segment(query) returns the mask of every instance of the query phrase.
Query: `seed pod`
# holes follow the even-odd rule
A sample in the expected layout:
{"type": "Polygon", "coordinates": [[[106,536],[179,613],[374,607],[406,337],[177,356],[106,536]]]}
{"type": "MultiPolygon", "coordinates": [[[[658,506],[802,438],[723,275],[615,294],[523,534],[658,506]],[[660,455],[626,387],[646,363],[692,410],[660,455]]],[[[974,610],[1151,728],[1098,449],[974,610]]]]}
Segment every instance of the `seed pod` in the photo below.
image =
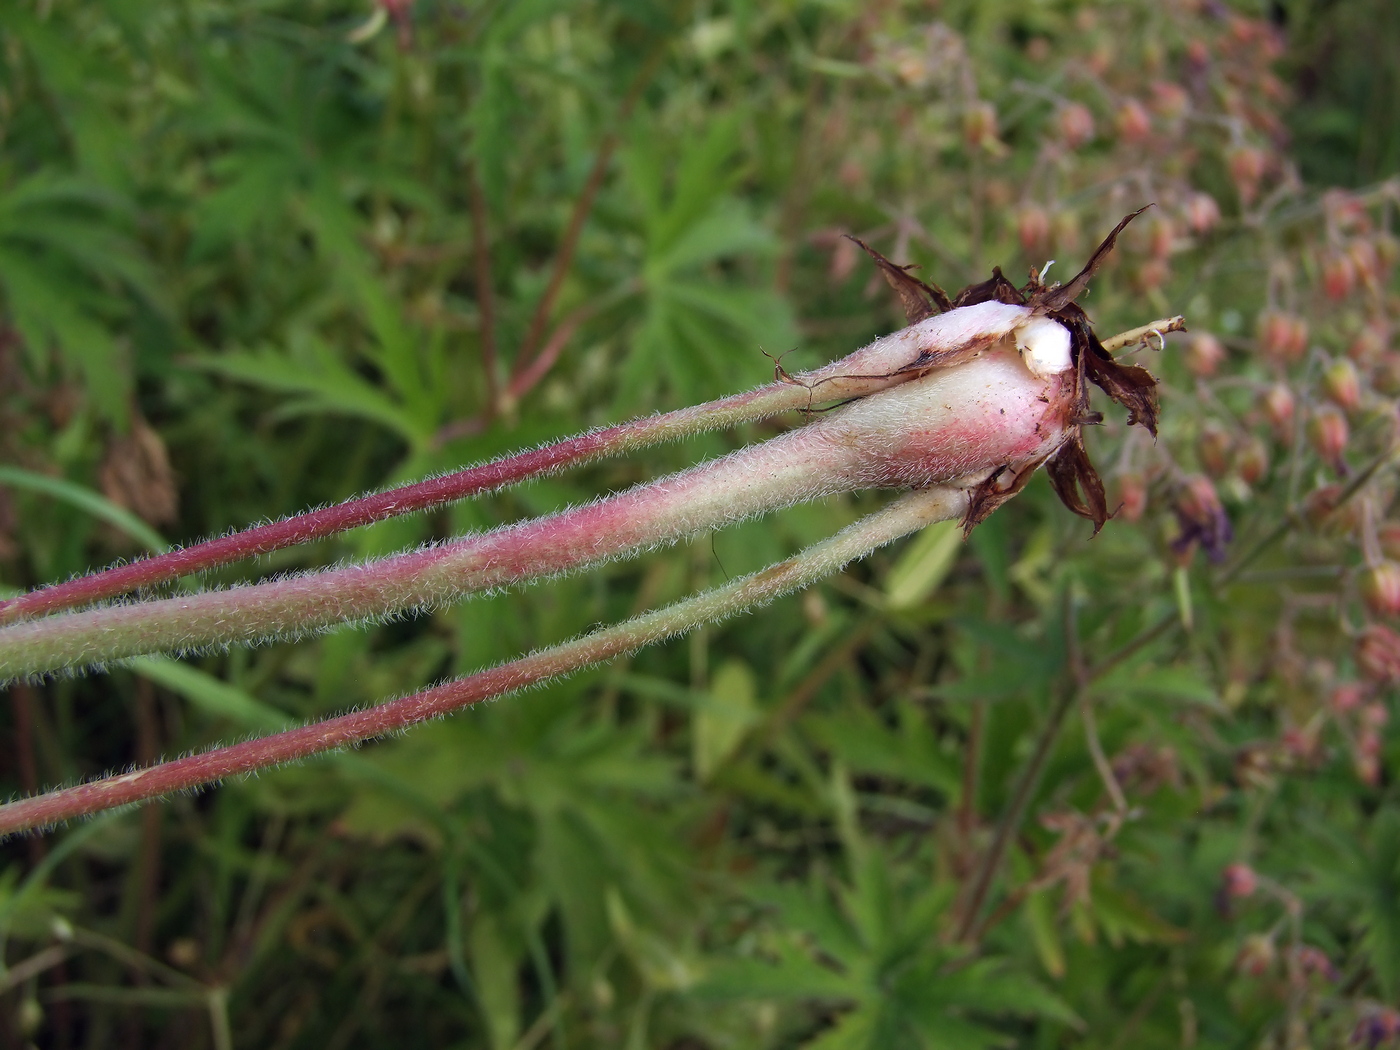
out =
{"type": "Polygon", "coordinates": [[[1119,107],[1115,115],[1115,125],[1119,134],[1124,141],[1131,143],[1137,143],[1146,139],[1151,133],[1151,123],[1150,116],[1145,106],[1139,100],[1130,98],[1124,101],[1119,107]]]}
{"type": "Polygon", "coordinates": [[[1353,363],[1349,359],[1343,358],[1331,363],[1325,370],[1322,377],[1322,388],[1326,397],[1348,413],[1359,405],[1361,395],[1359,375],[1353,363]]]}
{"type": "Polygon", "coordinates": [[[1077,149],[1094,138],[1095,128],[1094,118],[1088,108],[1079,103],[1070,103],[1061,107],[1057,117],[1060,136],[1071,150],[1077,149]]]}
{"type": "Polygon", "coordinates": [[[1208,478],[1201,475],[1194,475],[1187,478],[1177,496],[1175,510],[1182,533],[1172,543],[1172,547],[1184,561],[1189,559],[1197,544],[1203,548],[1212,562],[1218,563],[1224,560],[1225,548],[1233,537],[1232,528],[1214,484],[1208,478]]]}
{"type": "Polygon", "coordinates": [[[1349,441],[1349,427],[1345,417],[1336,407],[1324,406],[1316,410],[1309,424],[1308,435],[1314,449],[1322,459],[1340,473],[1346,473],[1346,466],[1343,456],[1349,441]]]}
{"type": "Polygon", "coordinates": [[[1382,275],[1382,267],[1380,258],[1374,243],[1367,238],[1356,238],[1348,246],[1347,253],[1354,268],[1357,279],[1368,288],[1375,288],[1382,275]]]}
{"type": "Polygon", "coordinates": [[[1390,561],[1385,561],[1366,570],[1361,582],[1362,594],[1366,604],[1374,615],[1386,617],[1400,616],[1400,565],[1390,561]]]}
{"type": "Polygon", "coordinates": [[[1377,684],[1386,685],[1400,682],[1400,634],[1382,624],[1372,624],[1363,631],[1356,642],[1355,655],[1357,665],[1364,677],[1377,684]]]}
{"type": "Polygon", "coordinates": [[[1221,216],[1219,205],[1211,195],[1203,192],[1197,192],[1190,195],[1185,206],[1185,214],[1188,224],[1194,233],[1201,235],[1208,233],[1219,223],[1221,216]]]}
{"type": "Polygon", "coordinates": [[[1208,378],[1215,375],[1226,356],[1226,349],[1217,337],[1209,333],[1201,333],[1194,336],[1188,346],[1186,357],[1186,365],[1191,374],[1199,378],[1208,378]]]}
{"type": "Polygon", "coordinates": [[[1281,382],[1273,385],[1262,395],[1260,406],[1277,440],[1284,445],[1291,444],[1294,432],[1294,418],[1296,407],[1296,401],[1291,389],[1281,382]]]}

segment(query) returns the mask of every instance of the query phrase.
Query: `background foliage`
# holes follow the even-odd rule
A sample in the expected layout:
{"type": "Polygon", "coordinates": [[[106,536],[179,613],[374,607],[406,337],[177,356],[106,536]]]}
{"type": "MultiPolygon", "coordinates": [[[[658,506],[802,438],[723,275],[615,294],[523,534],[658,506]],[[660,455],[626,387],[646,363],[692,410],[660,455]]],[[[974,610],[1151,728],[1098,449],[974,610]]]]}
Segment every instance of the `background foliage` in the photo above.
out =
{"type": "MultiPolygon", "coordinates": [[[[801,597],[634,659],[367,748],[0,847],[0,1041],[9,1046],[842,1047],[1381,1045],[1400,1035],[1400,820],[1395,807],[1400,741],[1387,727],[1400,643],[1384,622],[1400,610],[1400,527],[1386,520],[1400,355],[1394,344],[1400,11],[1388,0],[1226,5],[1213,0],[518,3],[18,1],[0,19],[0,574],[13,589],[643,412],[691,403],[768,379],[775,355],[793,370],[825,361],[902,322],[846,230],[950,287],[1059,256],[1062,277],[1125,211],[1156,200],[1085,303],[1103,334],[1183,311],[1197,335],[1141,355],[1165,382],[1163,439],[1154,445],[1112,419],[1089,440],[1124,509],[1095,541],[1039,481],[963,543],[943,525],[801,597]]],[[[9,690],[0,777],[10,793],[36,789],[411,690],[762,565],[852,519],[867,497],[806,508],[579,578],[371,629],[9,690]]],[[[585,499],[767,432],[754,427],[266,558],[266,573],[376,553],[585,499]]]]}

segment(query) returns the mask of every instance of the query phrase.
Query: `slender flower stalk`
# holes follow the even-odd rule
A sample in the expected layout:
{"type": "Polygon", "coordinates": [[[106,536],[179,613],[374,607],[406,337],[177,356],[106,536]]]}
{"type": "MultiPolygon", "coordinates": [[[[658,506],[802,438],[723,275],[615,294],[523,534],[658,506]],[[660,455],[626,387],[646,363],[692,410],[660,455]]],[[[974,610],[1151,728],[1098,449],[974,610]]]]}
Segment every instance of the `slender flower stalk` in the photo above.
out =
{"type": "Polygon", "coordinates": [[[264,738],[255,739],[0,806],[0,836],[48,826],[80,816],[202,786],[221,779],[349,746],[624,655],[707,623],[716,622],[805,587],[879,548],[932,522],[960,516],[968,509],[969,492],[961,487],[937,486],[913,492],[785,561],[658,610],[501,665],[396,700],[264,738]]]}
{"type": "Polygon", "coordinates": [[[1038,464],[1062,445],[1069,428],[1068,345],[1061,371],[1038,375],[1024,364],[1017,342],[1037,337],[1041,320],[1021,310],[1023,324],[976,358],[860,399],[801,428],[721,458],[589,504],[491,532],[365,564],[224,590],[52,616],[0,628],[0,680],[144,653],[299,635],[348,621],[361,621],[445,603],[472,593],[571,571],[800,502],[855,489],[956,483],[973,487],[1007,464],[1038,464]]]}
{"type": "Polygon", "coordinates": [[[996,302],[935,317],[890,335],[831,365],[711,402],[591,431],[536,449],[259,526],[36,590],[0,603],[0,625],[92,603],[397,516],[425,510],[582,465],[710,431],[869,394],[913,378],[912,363],[985,348],[1006,334],[1011,323],[1023,319],[1025,311],[996,302]]]}

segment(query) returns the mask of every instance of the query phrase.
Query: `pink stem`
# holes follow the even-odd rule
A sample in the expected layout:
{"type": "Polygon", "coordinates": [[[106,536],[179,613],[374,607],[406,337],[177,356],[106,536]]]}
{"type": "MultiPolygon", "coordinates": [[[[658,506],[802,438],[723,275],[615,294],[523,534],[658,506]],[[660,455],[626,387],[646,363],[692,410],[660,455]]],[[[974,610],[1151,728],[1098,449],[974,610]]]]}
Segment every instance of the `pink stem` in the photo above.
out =
{"type": "Polygon", "coordinates": [[[841,566],[930,522],[960,515],[967,506],[967,492],[954,488],[933,488],[909,495],[786,561],[638,618],[398,700],[266,737],[252,740],[0,806],[0,835],[49,826],[72,818],[197,787],[232,776],[304,758],[377,737],[632,651],[708,622],[714,622],[810,584],[838,570],[841,566]]]}

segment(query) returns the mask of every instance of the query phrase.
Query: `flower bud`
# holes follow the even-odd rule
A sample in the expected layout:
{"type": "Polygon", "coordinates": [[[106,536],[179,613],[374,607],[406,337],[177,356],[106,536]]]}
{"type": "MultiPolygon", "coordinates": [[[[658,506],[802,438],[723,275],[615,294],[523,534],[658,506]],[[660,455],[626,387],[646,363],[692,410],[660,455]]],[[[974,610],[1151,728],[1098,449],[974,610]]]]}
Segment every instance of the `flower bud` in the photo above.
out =
{"type": "Polygon", "coordinates": [[[1313,528],[1328,535],[1339,536],[1355,534],[1362,525],[1364,513],[1359,501],[1351,500],[1342,505],[1340,501],[1344,489],[1338,484],[1330,484],[1319,487],[1304,499],[1304,514],[1313,528]]]}
{"type": "Polygon", "coordinates": [[[1293,314],[1274,310],[1266,310],[1260,314],[1256,329],[1259,350],[1264,356],[1277,363],[1288,364],[1300,359],[1306,351],[1309,331],[1305,320],[1293,314]]]}
{"type": "Polygon", "coordinates": [[[1171,276],[1170,264],[1163,258],[1150,258],[1143,262],[1136,273],[1135,285],[1141,292],[1151,292],[1162,287],[1171,276]]]}
{"type": "Polygon", "coordinates": [[[1376,361],[1386,349],[1387,341],[1384,327],[1375,323],[1368,323],[1361,328],[1348,346],[1347,356],[1359,364],[1365,365],[1376,361]]]}
{"type": "Polygon", "coordinates": [[[1038,258],[1048,252],[1050,239],[1050,219],[1045,209],[1037,205],[1028,205],[1021,210],[1017,218],[1019,240],[1024,252],[1031,257],[1038,258]]]}
{"type": "Polygon", "coordinates": [[[1151,134],[1151,125],[1150,116],[1145,106],[1138,99],[1129,98],[1120,105],[1115,115],[1115,124],[1118,132],[1122,139],[1131,143],[1137,143],[1146,139],[1151,134]]]}
{"type": "Polygon", "coordinates": [[[1118,516],[1129,522],[1140,521],[1145,511],[1148,498],[1147,481],[1140,472],[1126,472],[1119,478],[1119,494],[1120,505],[1118,516]]]}
{"type": "Polygon", "coordinates": [[[1186,480],[1177,497],[1175,510],[1182,533],[1172,544],[1173,549],[1187,560],[1197,544],[1203,548],[1212,562],[1218,563],[1224,559],[1225,547],[1232,538],[1232,530],[1215,487],[1209,479],[1200,475],[1193,475],[1186,480]]]}
{"type": "Polygon", "coordinates": [[[1355,366],[1349,359],[1343,358],[1335,361],[1327,367],[1323,374],[1322,383],[1324,395],[1344,410],[1350,411],[1356,408],[1360,401],[1360,380],[1355,366]]]}
{"type": "Polygon", "coordinates": [[[1382,703],[1374,701],[1362,707],[1360,720],[1362,724],[1374,729],[1378,730],[1388,724],[1389,718],[1389,709],[1382,703]]]}
{"type": "Polygon", "coordinates": [[[1236,470],[1242,480],[1251,487],[1257,485],[1267,474],[1269,466],[1269,456],[1267,446],[1257,435],[1250,435],[1242,440],[1236,451],[1236,470]]]}
{"type": "Polygon", "coordinates": [[[1087,107],[1079,103],[1069,103],[1060,108],[1057,119],[1060,136],[1071,150],[1076,149],[1088,142],[1094,137],[1095,127],[1093,116],[1087,107]]]}
{"type": "Polygon", "coordinates": [[[1315,412],[1309,424],[1308,431],[1309,440],[1321,459],[1340,473],[1345,473],[1346,465],[1343,456],[1349,441],[1349,428],[1345,416],[1336,408],[1324,405],[1315,412]]]}
{"type": "Polygon", "coordinates": [[[1221,216],[1219,205],[1211,195],[1203,192],[1195,192],[1186,200],[1185,213],[1188,224],[1194,233],[1201,235],[1207,234],[1219,223],[1221,216]]]}
{"type": "Polygon", "coordinates": [[[1377,536],[1382,552],[1386,558],[1392,561],[1400,561],[1400,522],[1386,521],[1379,526],[1377,536]]]}
{"type": "Polygon", "coordinates": [[[1357,278],[1356,268],[1350,255],[1334,250],[1326,256],[1322,264],[1322,280],[1325,293],[1332,300],[1339,301],[1348,297],[1355,289],[1357,278]]]}
{"type": "Polygon", "coordinates": [[[1367,239],[1359,238],[1352,241],[1348,247],[1347,253],[1354,268],[1357,279],[1368,287],[1375,287],[1382,275],[1382,264],[1374,243],[1367,239]]]}
{"type": "Polygon", "coordinates": [[[1390,561],[1385,561],[1368,569],[1362,579],[1361,588],[1365,603],[1374,615],[1388,617],[1400,616],[1400,565],[1390,561]]]}
{"type": "Polygon", "coordinates": [[[1186,357],[1186,365],[1191,374],[1199,378],[1208,378],[1215,375],[1220,365],[1226,357],[1226,350],[1222,342],[1215,336],[1209,333],[1201,333],[1194,336],[1188,346],[1186,357]]]}
{"type": "Polygon", "coordinates": [[[1175,231],[1170,220],[1162,216],[1156,216],[1149,225],[1149,252],[1152,257],[1159,259],[1166,259],[1171,255],[1175,241],[1175,231]]]}
{"type": "Polygon", "coordinates": [[[1243,974],[1253,977],[1262,977],[1275,967],[1278,955],[1273,938],[1260,934],[1252,934],[1245,937],[1235,961],[1236,968],[1243,974]]]}
{"type": "Polygon", "coordinates": [[[1309,945],[1299,945],[1292,951],[1293,959],[1298,969],[1305,978],[1318,977],[1330,982],[1336,981],[1339,977],[1339,973],[1327,954],[1317,947],[1309,945]]]}
{"type": "Polygon", "coordinates": [[[1328,705],[1333,712],[1338,715],[1344,715],[1360,707],[1365,697],[1365,689],[1360,683],[1352,681],[1339,684],[1330,693],[1328,699],[1328,705]]]}
{"type": "Polygon", "coordinates": [[[1203,426],[1197,442],[1197,455],[1203,470],[1212,478],[1217,480],[1225,476],[1229,471],[1233,441],[1228,431],[1220,424],[1212,420],[1207,422],[1203,426]]]}
{"type": "Polygon", "coordinates": [[[1400,1013],[1393,1009],[1383,1007],[1368,1012],[1358,1020],[1350,1036],[1350,1043],[1372,1050],[1400,1036],[1400,1013]]]}
{"type": "Polygon", "coordinates": [[[1267,156],[1263,150],[1254,147],[1244,146],[1232,150],[1227,157],[1227,164],[1241,201],[1246,205],[1252,203],[1256,195],[1267,166],[1267,156]]]}
{"type": "Polygon", "coordinates": [[[1189,106],[1189,96],[1186,91],[1180,84],[1170,81],[1156,81],[1150,85],[1151,96],[1150,105],[1153,111],[1166,120],[1174,121],[1185,115],[1189,106]]]}
{"type": "Polygon", "coordinates": [[[1400,634],[1383,625],[1373,623],[1360,634],[1355,646],[1356,662],[1364,677],[1377,684],[1393,684],[1400,681],[1400,634]]]}
{"type": "Polygon", "coordinates": [[[1371,385],[1378,392],[1388,397],[1395,397],[1400,396],[1400,355],[1394,352],[1386,351],[1379,359],[1372,370],[1371,385]]]}
{"type": "Polygon", "coordinates": [[[996,107],[990,102],[980,100],[971,104],[963,115],[963,130],[964,140],[970,148],[986,150],[995,149],[997,144],[998,127],[996,107]]]}
{"type": "Polygon", "coordinates": [[[1283,444],[1290,444],[1293,438],[1296,401],[1290,388],[1282,383],[1276,383],[1265,392],[1261,399],[1261,409],[1276,437],[1283,444]]]}
{"type": "Polygon", "coordinates": [[[1247,864],[1237,862],[1226,866],[1222,873],[1222,885],[1224,893],[1229,897],[1235,899],[1244,899],[1252,896],[1258,887],[1258,877],[1254,870],[1247,864]]]}

